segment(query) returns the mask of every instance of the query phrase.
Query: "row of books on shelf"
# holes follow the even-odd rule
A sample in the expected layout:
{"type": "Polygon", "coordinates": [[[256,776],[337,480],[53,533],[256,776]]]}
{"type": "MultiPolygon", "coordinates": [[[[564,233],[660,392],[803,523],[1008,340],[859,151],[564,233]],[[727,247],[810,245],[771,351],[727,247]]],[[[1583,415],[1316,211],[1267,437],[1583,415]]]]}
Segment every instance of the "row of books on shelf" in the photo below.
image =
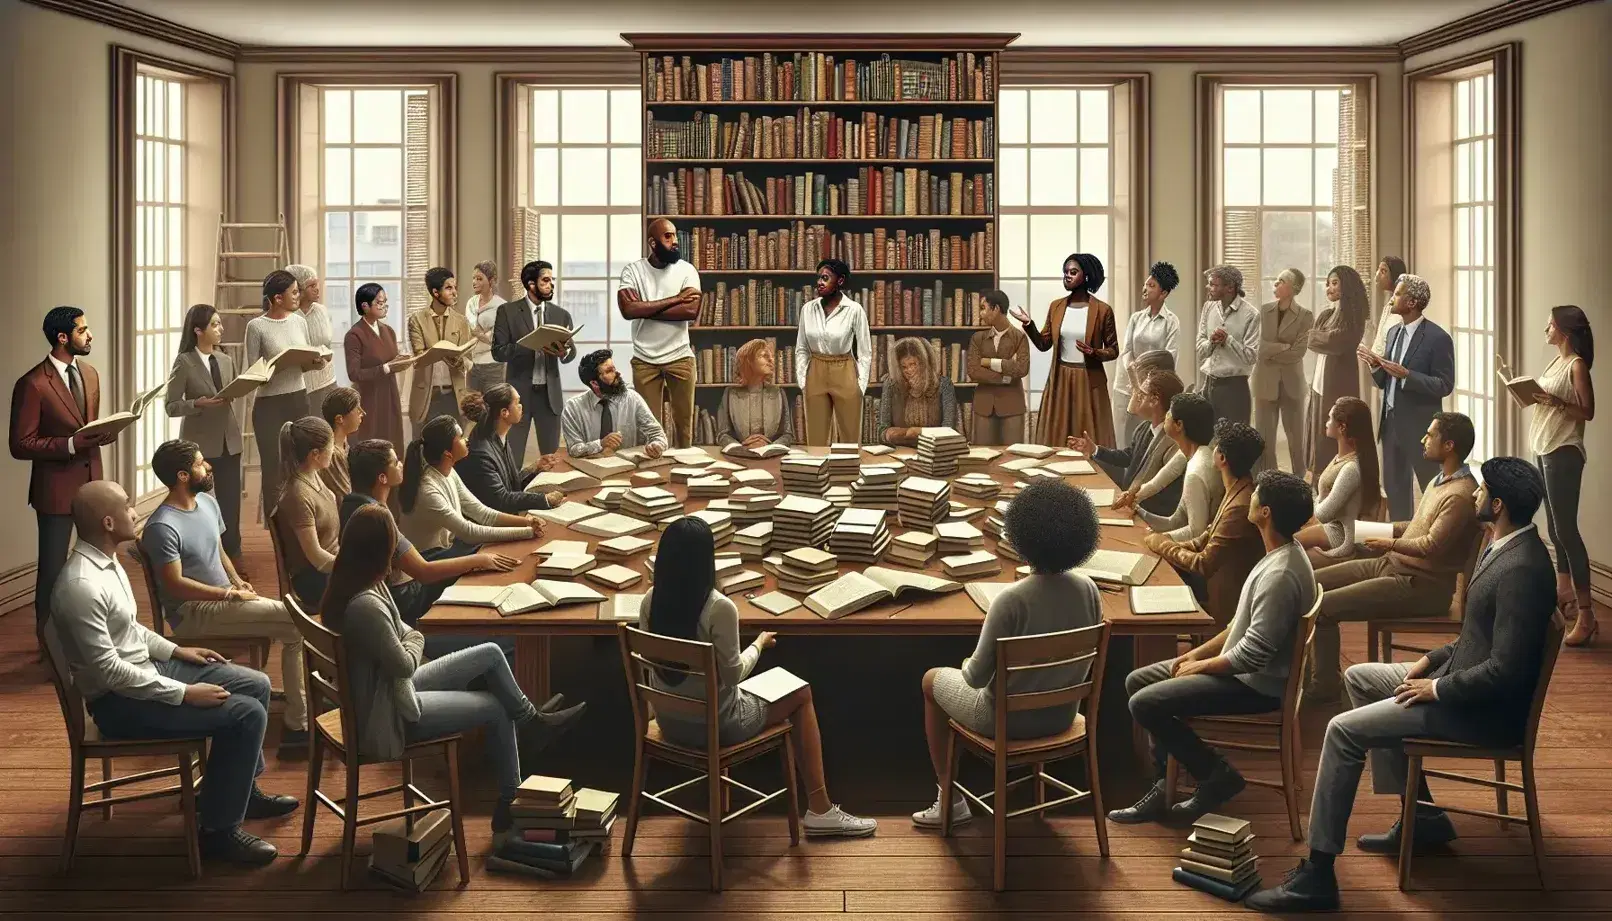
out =
{"type": "Polygon", "coordinates": [[[973,233],[944,235],[938,227],[924,231],[879,227],[864,231],[831,232],[825,225],[794,221],[784,228],[765,232],[755,228],[725,233],[714,227],[679,228],[679,249],[696,269],[721,271],[814,270],[821,259],[836,258],[844,261],[854,270],[963,271],[993,271],[996,240],[994,222],[973,233]]]}
{"type": "MultiPolygon", "coordinates": [[[[715,345],[695,349],[696,382],[702,384],[723,384],[736,382],[737,347],[715,345]]],[[[962,343],[945,343],[936,337],[927,340],[940,363],[939,372],[958,383],[967,382],[966,351],[962,343]]],[[[872,335],[873,358],[870,381],[879,383],[895,364],[893,356],[896,342],[903,337],[891,334],[872,335]]],[[[779,346],[775,338],[766,337],[765,341],[773,348],[775,356],[774,379],[778,384],[793,385],[802,383],[795,379],[796,346],[779,346]]]]}
{"type": "Polygon", "coordinates": [[[717,113],[695,112],[688,121],[657,119],[652,111],[647,116],[644,153],[648,159],[745,159],[928,160],[994,158],[996,146],[994,118],[947,117],[941,114],[899,117],[870,112],[851,118],[803,107],[796,114],[779,116],[742,114],[726,121],[717,113]]]}
{"type": "Polygon", "coordinates": [[[818,52],[798,52],[788,56],[765,53],[759,56],[727,57],[712,63],[695,63],[691,56],[645,57],[645,99],[654,102],[677,101],[992,101],[996,90],[995,56],[963,51],[936,61],[895,58],[885,54],[874,60],[861,62],[818,52]]]}
{"type": "MultiPolygon", "coordinates": [[[[901,281],[877,280],[845,294],[865,308],[871,326],[974,326],[980,321],[981,292],[954,286],[948,293],[939,279],[927,286],[905,284],[901,281]]],[[[786,287],[769,281],[752,279],[745,283],[730,286],[724,280],[703,293],[698,329],[728,326],[762,326],[797,325],[802,305],[818,296],[812,286],[786,287]]]]}
{"type": "Polygon", "coordinates": [[[994,175],[985,173],[942,172],[912,167],[858,168],[857,177],[834,183],[821,172],[763,178],[761,185],[747,179],[742,171],[724,173],[722,168],[684,168],[650,177],[647,203],[650,213],[690,216],[710,215],[939,216],[991,216],[995,215],[994,175]]]}

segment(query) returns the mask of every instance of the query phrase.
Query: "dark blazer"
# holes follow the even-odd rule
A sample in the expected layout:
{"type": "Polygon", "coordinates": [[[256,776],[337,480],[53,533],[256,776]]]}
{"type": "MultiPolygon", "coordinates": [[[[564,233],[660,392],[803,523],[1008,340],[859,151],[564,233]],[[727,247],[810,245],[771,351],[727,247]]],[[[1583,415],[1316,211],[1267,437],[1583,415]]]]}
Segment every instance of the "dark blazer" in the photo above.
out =
{"type": "Polygon", "coordinates": [[[78,488],[91,481],[104,478],[99,446],[70,446],[76,430],[99,417],[101,390],[98,371],[80,358],[76,363],[82,375],[88,418],[81,415],[71,393],[48,357],[19,378],[14,385],[10,422],[10,452],[15,459],[32,461],[28,502],[41,514],[70,515],[72,499],[78,488]]]}
{"type": "Polygon", "coordinates": [[[524,492],[525,487],[535,477],[535,473],[523,475],[506,442],[496,437],[470,439],[468,455],[455,463],[454,468],[463,483],[475,497],[490,508],[510,514],[518,514],[527,510],[550,508],[544,494],[537,492],[524,492]]]}
{"type": "Polygon", "coordinates": [[[1432,666],[1426,676],[1437,680],[1438,704],[1484,714],[1484,722],[1503,729],[1509,739],[1521,738],[1539,676],[1544,642],[1555,607],[1554,566],[1536,527],[1507,541],[1480,561],[1469,584],[1460,634],[1456,640],[1426,654],[1432,666]]]}
{"type": "MultiPolygon", "coordinates": [[[[1108,475],[1122,491],[1140,485],[1137,481],[1146,468],[1155,437],[1150,423],[1144,420],[1132,432],[1128,448],[1121,449],[1097,446],[1091,457],[1093,464],[1108,475]]],[[[1183,487],[1184,475],[1138,504],[1151,514],[1170,515],[1178,508],[1183,487]]],[[[1168,437],[1161,434],[1159,438],[1168,437]]]]}
{"type": "MultiPolygon", "coordinates": [[[[169,416],[181,419],[180,438],[197,443],[204,458],[217,458],[240,454],[242,450],[242,428],[235,400],[220,406],[201,408],[195,405],[198,399],[215,396],[220,390],[213,383],[208,357],[192,349],[176,355],[172,376],[166,392],[166,411],[169,416]]],[[[234,362],[224,349],[218,347],[212,355],[217,357],[222,385],[227,387],[236,376],[234,362]]]]}
{"type": "MultiPolygon", "coordinates": [[[[1408,376],[1396,385],[1393,428],[1395,437],[1412,442],[1420,440],[1433,416],[1442,409],[1442,400],[1452,392],[1455,373],[1453,343],[1449,333],[1425,316],[1400,361],[1408,370],[1408,376]]],[[[1382,413],[1379,419],[1379,432],[1386,428],[1388,382],[1395,380],[1379,367],[1372,371],[1373,381],[1384,394],[1382,413]]],[[[1393,356],[1399,347],[1398,342],[1406,333],[1402,323],[1390,332],[1384,354],[1385,359],[1393,356]]]]}
{"type": "MultiPolygon", "coordinates": [[[[534,362],[541,357],[546,363],[547,401],[552,414],[559,416],[564,402],[559,366],[561,362],[570,363],[576,359],[575,342],[569,342],[563,359],[547,355],[541,356],[535,351],[519,344],[518,340],[534,330],[532,304],[528,298],[522,297],[499,306],[494,325],[493,355],[495,360],[506,363],[506,380],[524,395],[530,393],[534,362]]],[[[572,315],[551,300],[545,306],[545,323],[573,327],[572,315]]]]}

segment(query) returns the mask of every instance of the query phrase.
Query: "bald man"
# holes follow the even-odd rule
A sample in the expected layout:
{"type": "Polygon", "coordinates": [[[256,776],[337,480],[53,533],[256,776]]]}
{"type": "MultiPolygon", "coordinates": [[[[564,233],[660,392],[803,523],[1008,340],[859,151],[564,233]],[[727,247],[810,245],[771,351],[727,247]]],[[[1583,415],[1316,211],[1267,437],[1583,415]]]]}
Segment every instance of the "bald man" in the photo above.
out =
{"type": "Polygon", "coordinates": [[[299,808],[295,797],[265,794],[255,781],[264,768],[262,749],[271,686],[266,674],[232,664],[211,649],[178,646],[139,624],[131,583],[116,557],[118,545],[136,538],[132,502],[119,484],[99,479],[79,487],[72,500],[71,513],[78,540],[56,582],[51,599],[53,616],[45,628],[56,630],[73,677],[102,736],[109,739],[209,738],[209,752],[199,799],[201,852],[208,858],[257,867],[275,860],[277,848],[240,827],[243,820],[282,817],[299,808]]]}
{"type": "Polygon", "coordinates": [[[633,384],[658,419],[663,417],[662,403],[669,400],[672,407],[672,427],[677,448],[691,446],[695,401],[695,368],[688,330],[699,317],[701,302],[699,274],[691,264],[682,260],[677,228],[670,220],[662,218],[649,223],[647,239],[650,256],[627,265],[621,274],[617,300],[620,315],[631,322],[633,345],[633,384]]]}

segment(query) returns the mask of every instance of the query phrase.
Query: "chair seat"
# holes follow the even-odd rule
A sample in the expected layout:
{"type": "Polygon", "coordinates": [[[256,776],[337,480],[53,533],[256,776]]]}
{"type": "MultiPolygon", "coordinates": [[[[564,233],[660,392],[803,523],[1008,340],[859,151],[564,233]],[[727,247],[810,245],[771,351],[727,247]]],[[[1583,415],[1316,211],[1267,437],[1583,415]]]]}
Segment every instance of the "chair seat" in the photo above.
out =
{"type": "Polygon", "coordinates": [[[186,737],[182,738],[139,740],[110,740],[102,738],[86,739],[80,746],[81,754],[87,758],[99,758],[170,755],[193,752],[207,744],[206,737],[186,737]]]}
{"type": "MultiPolygon", "coordinates": [[[[315,721],[318,727],[324,734],[332,746],[340,751],[345,751],[342,729],[339,710],[332,710],[318,716],[315,721]]],[[[412,757],[434,746],[438,746],[451,740],[461,739],[463,734],[455,733],[407,743],[402,757],[412,757]]],[[[372,763],[367,760],[363,763],[372,763]]]]}
{"type": "MultiPolygon", "coordinates": [[[[1062,733],[1038,738],[1008,740],[1006,752],[1010,759],[1059,750],[1083,743],[1086,739],[1086,726],[1083,714],[1077,714],[1071,726],[1062,733]]],[[[967,743],[984,752],[994,754],[996,750],[996,741],[990,737],[979,734],[951,719],[950,725],[967,743]]]]}
{"type": "MultiPolygon", "coordinates": [[[[788,720],[766,727],[754,737],[735,744],[722,747],[718,753],[719,761],[726,762],[743,760],[768,751],[780,744],[783,738],[792,728],[792,723],[788,720]]],[[[656,749],[658,757],[695,767],[703,767],[709,758],[705,750],[686,747],[666,741],[657,720],[651,719],[647,725],[645,741],[656,749]]]]}
{"type": "Polygon", "coordinates": [[[1402,743],[1406,755],[1420,755],[1424,757],[1445,757],[1478,760],[1522,760],[1524,753],[1522,746],[1508,747],[1481,746],[1440,739],[1426,738],[1405,738],[1402,743]]]}
{"type": "Polygon", "coordinates": [[[1202,725],[1222,727],[1238,727],[1281,728],[1283,717],[1282,711],[1278,709],[1266,713],[1229,715],[1208,715],[1188,718],[1187,723],[1191,725],[1202,725]]]}

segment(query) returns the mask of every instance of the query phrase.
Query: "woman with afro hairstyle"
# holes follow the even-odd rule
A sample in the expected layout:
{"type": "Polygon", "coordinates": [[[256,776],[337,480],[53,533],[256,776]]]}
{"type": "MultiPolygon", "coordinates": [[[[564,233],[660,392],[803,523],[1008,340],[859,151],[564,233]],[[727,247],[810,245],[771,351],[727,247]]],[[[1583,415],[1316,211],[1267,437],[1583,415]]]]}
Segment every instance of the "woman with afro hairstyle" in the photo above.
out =
{"type": "Polygon", "coordinates": [[[1045,445],[1063,447],[1070,436],[1092,437],[1100,445],[1114,447],[1114,424],[1104,363],[1114,361],[1120,352],[1112,307],[1095,296],[1106,276],[1100,259],[1088,253],[1070,254],[1063,264],[1063,282],[1067,295],[1049,304],[1046,328],[1041,331],[1023,308],[1015,308],[1012,315],[1022,324],[1031,342],[1042,352],[1058,349],[1040,402],[1037,441],[1045,445]]]}
{"type": "Polygon", "coordinates": [[[1129,412],[1129,398],[1146,373],[1137,367],[1138,359],[1161,351],[1169,354],[1171,360],[1166,370],[1174,370],[1178,356],[1177,342],[1180,326],[1179,318],[1166,304],[1166,299],[1179,283],[1179,274],[1171,263],[1160,261],[1151,266],[1141,293],[1142,308],[1131,313],[1126,328],[1119,336],[1118,371],[1113,382],[1112,392],[1119,398],[1113,401],[1115,447],[1122,449],[1129,447],[1130,434],[1142,420],[1129,412]]]}

